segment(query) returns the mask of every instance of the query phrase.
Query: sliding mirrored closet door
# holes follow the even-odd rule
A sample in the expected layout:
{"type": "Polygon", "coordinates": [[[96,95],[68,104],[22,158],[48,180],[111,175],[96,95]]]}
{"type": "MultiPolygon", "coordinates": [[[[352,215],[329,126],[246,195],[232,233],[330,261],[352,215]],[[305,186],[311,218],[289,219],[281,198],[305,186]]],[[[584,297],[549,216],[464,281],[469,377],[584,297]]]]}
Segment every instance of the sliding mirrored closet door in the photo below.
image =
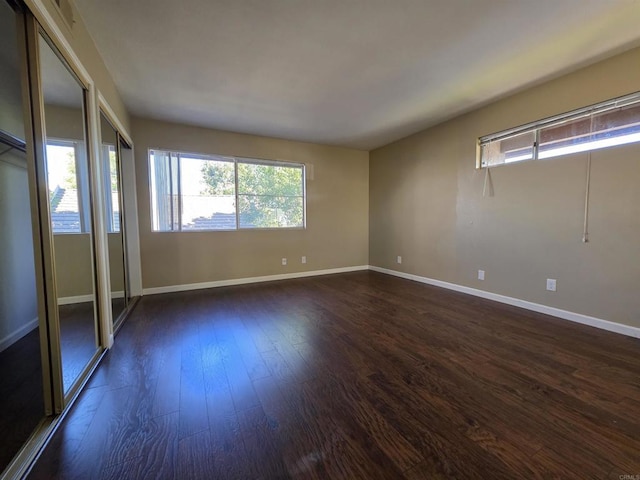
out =
{"type": "MultiPolygon", "coordinates": [[[[22,59],[18,44],[18,15],[4,0],[0,0],[0,225],[0,336],[0,430],[2,437],[0,444],[0,473],[4,470],[45,417],[47,409],[45,397],[48,386],[42,382],[49,375],[41,362],[48,354],[41,355],[40,335],[44,333],[44,320],[40,314],[37,287],[39,275],[34,258],[32,214],[33,203],[30,193],[30,176],[34,173],[28,169],[26,137],[29,122],[24,116],[22,82],[22,59]]],[[[49,394],[48,400],[50,409],[51,398],[49,394]]]]}
{"type": "Polygon", "coordinates": [[[115,328],[117,328],[124,317],[129,301],[126,263],[125,258],[125,248],[122,189],[121,174],[121,158],[120,154],[121,148],[118,133],[102,111],[100,115],[101,145],[101,156],[102,178],[105,179],[103,189],[105,195],[104,202],[106,227],[108,239],[108,247],[112,316],[115,328]]]}
{"type": "Polygon", "coordinates": [[[42,149],[36,155],[41,174],[38,179],[41,191],[46,188],[49,216],[43,228],[43,241],[50,256],[51,280],[46,291],[58,304],[53,308],[49,304],[49,322],[52,332],[52,363],[59,362],[54,366],[54,383],[62,383],[64,395],[68,396],[86,374],[101,350],[99,341],[96,266],[94,251],[93,194],[90,186],[92,174],[89,158],[87,127],[87,90],[61,55],[40,29],[37,34],[37,52],[40,86],[38,93],[43,111],[36,112],[40,118],[36,118],[36,138],[41,137],[42,149]]]}

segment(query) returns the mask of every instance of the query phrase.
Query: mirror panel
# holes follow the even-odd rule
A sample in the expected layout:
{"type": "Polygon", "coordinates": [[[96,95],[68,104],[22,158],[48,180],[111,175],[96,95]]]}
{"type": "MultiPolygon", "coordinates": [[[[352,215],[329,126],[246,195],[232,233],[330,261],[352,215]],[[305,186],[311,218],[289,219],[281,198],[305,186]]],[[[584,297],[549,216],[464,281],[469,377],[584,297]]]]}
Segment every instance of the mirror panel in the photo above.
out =
{"type": "Polygon", "coordinates": [[[124,223],[122,219],[122,213],[120,163],[118,140],[118,134],[102,111],[100,117],[101,137],[102,141],[101,150],[101,158],[102,178],[105,179],[104,188],[105,196],[104,200],[106,227],[108,238],[112,316],[114,325],[118,325],[118,321],[126,310],[128,297],[127,293],[126,270],[124,252],[124,223]]]}
{"type": "Polygon", "coordinates": [[[46,141],[46,180],[49,197],[49,203],[58,309],[61,358],[64,393],[68,393],[98,351],[96,286],[94,260],[90,184],[90,167],[87,154],[85,89],[41,34],[39,40],[39,55],[46,141]]]}
{"type": "Polygon", "coordinates": [[[25,125],[21,83],[21,62],[17,41],[17,17],[12,8],[5,2],[0,0],[0,223],[0,318],[0,430],[2,437],[0,444],[0,472],[4,470],[44,417],[45,410],[36,277],[36,266],[34,260],[30,189],[24,141],[25,137],[25,125]]]}

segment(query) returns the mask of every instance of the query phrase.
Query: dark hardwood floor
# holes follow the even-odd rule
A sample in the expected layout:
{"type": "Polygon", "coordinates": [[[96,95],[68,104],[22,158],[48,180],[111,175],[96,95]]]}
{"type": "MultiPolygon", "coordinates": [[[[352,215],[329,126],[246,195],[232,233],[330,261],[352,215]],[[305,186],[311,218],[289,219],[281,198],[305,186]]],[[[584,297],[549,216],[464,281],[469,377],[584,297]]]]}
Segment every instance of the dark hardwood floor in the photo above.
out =
{"type": "Polygon", "coordinates": [[[137,479],[244,479],[257,478],[416,479],[613,478],[640,474],[640,341],[465,295],[372,272],[356,273],[144,297],[118,334],[116,342],[33,469],[30,479],[137,479]]]}
{"type": "Polygon", "coordinates": [[[40,355],[39,332],[37,328],[0,353],[0,430],[1,434],[0,449],[0,472],[2,472],[29,437],[38,424],[44,417],[44,405],[42,381],[42,372],[40,355]]]}
{"type": "Polygon", "coordinates": [[[99,348],[97,346],[94,307],[94,302],[83,302],[79,303],[59,306],[62,370],[64,390],[66,392],[71,388],[99,348]]]}
{"type": "MultiPolygon", "coordinates": [[[[7,466],[31,435],[36,427],[45,417],[39,329],[36,328],[9,347],[0,353],[0,430],[2,437],[0,444],[0,472],[7,466]]],[[[68,390],[96,351],[95,330],[93,316],[93,302],[80,304],[60,306],[61,337],[64,385],[68,390]]]]}

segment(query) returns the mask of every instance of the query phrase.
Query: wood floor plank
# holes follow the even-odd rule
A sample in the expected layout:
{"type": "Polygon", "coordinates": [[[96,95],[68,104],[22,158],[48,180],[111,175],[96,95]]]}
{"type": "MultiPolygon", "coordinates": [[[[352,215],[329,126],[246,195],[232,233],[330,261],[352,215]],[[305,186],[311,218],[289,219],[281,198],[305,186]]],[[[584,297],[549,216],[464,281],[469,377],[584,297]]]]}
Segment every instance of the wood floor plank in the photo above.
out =
{"type": "Polygon", "coordinates": [[[156,388],[153,395],[152,408],[152,416],[160,416],[179,411],[180,405],[180,382],[175,379],[181,378],[181,361],[182,355],[180,349],[177,345],[171,345],[167,346],[161,345],[157,354],[160,358],[160,373],[156,380],[156,388]]]}
{"type": "Polygon", "coordinates": [[[174,478],[177,470],[177,464],[178,412],[154,418],[141,425],[134,441],[130,441],[128,446],[129,454],[124,461],[105,467],[101,476],[106,479],[120,480],[124,478],[131,479],[149,479],[174,478]]]}
{"type": "Polygon", "coordinates": [[[244,410],[238,414],[242,437],[247,457],[251,459],[249,466],[252,478],[272,478],[283,479],[290,478],[280,447],[280,441],[275,434],[273,425],[266,416],[260,404],[258,406],[244,410]]]}
{"type": "Polygon", "coordinates": [[[195,347],[188,349],[183,349],[181,357],[180,392],[179,427],[179,436],[182,438],[193,435],[209,428],[209,423],[205,390],[201,350],[195,347]]]}
{"type": "Polygon", "coordinates": [[[209,429],[181,439],[178,444],[178,454],[176,478],[180,479],[201,480],[208,480],[218,478],[222,478],[214,463],[214,459],[210,454],[212,448],[209,429]]]}
{"type": "Polygon", "coordinates": [[[306,478],[310,479],[331,478],[323,461],[317,453],[317,445],[310,438],[308,431],[308,426],[303,420],[297,411],[290,408],[281,393],[279,385],[271,378],[263,378],[254,381],[254,386],[269,426],[274,433],[280,440],[281,455],[288,474],[293,478],[306,478]],[[287,442],[286,438],[296,438],[296,442],[287,442]]]}
{"type": "Polygon", "coordinates": [[[355,382],[344,377],[334,376],[320,383],[313,382],[309,384],[317,395],[326,395],[329,391],[328,404],[332,410],[336,413],[342,424],[349,424],[353,430],[359,429],[362,435],[369,438],[392,463],[402,472],[410,469],[423,461],[422,455],[398,432],[388,422],[366,399],[361,387],[362,382],[355,382]],[[345,404],[350,405],[349,411],[342,410],[341,406],[345,404]]]}

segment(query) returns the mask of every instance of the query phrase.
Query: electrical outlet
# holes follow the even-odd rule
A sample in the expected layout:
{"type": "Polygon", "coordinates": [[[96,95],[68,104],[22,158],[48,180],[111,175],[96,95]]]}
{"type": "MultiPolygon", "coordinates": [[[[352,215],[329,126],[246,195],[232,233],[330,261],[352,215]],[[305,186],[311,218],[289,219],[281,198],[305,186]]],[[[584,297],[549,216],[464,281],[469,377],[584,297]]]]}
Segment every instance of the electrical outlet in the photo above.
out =
{"type": "Polygon", "coordinates": [[[556,291],[557,283],[556,285],[557,280],[555,279],[547,279],[546,282],[546,290],[549,291],[555,292],[556,291]]]}
{"type": "Polygon", "coordinates": [[[478,279],[480,280],[484,280],[485,278],[485,271],[483,270],[478,270],[478,279]]]}
{"type": "Polygon", "coordinates": [[[400,264],[402,263],[402,257],[398,255],[397,258],[397,263],[400,264]]]}
{"type": "Polygon", "coordinates": [[[285,266],[287,265],[287,258],[282,258],[282,265],[285,266]]]}
{"type": "Polygon", "coordinates": [[[307,258],[306,256],[302,256],[301,258],[301,262],[302,264],[306,264],[307,262],[307,258]]]}

